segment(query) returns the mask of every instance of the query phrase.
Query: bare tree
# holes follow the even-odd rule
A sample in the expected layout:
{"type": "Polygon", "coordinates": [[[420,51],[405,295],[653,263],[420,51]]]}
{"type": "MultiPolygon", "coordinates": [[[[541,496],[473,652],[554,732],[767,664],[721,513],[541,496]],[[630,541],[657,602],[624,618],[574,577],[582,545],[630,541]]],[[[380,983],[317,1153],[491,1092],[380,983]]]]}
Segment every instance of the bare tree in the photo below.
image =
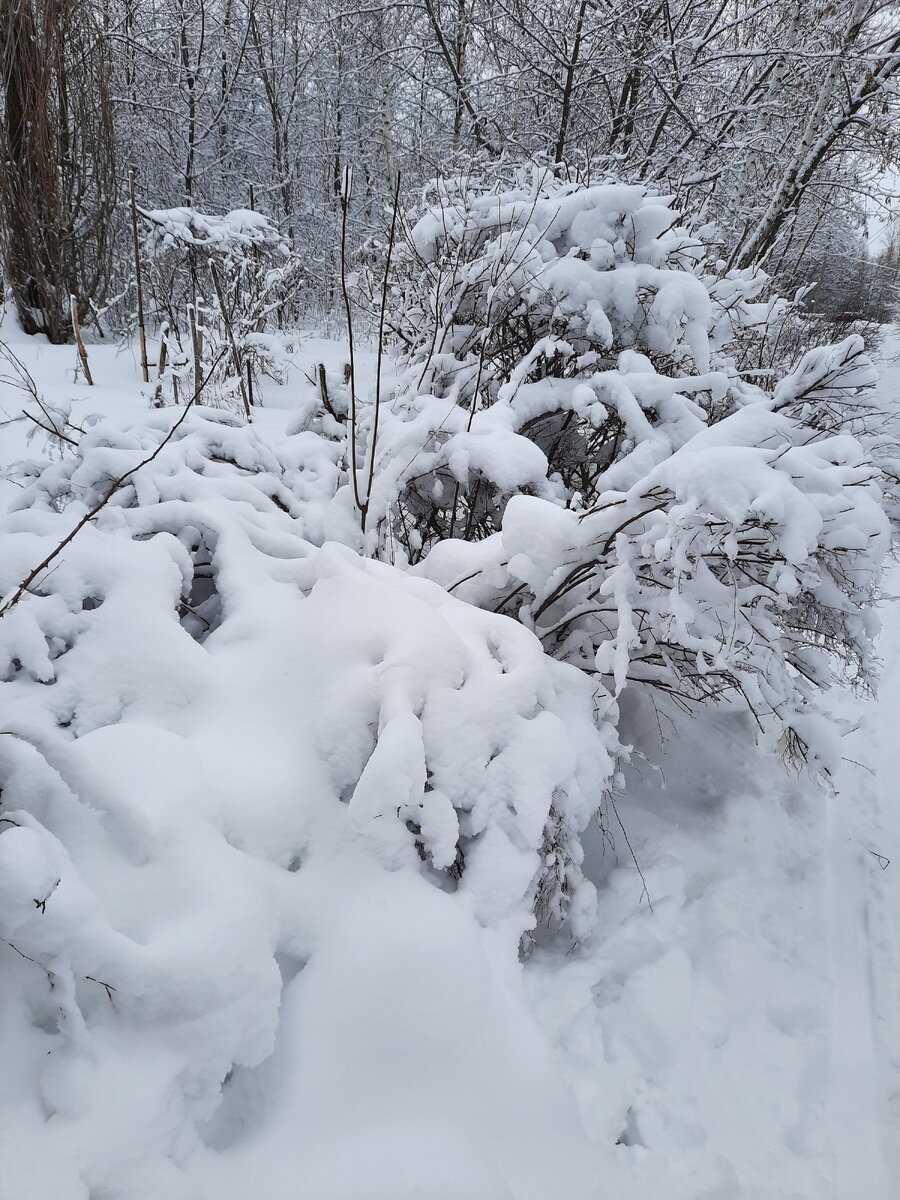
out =
{"type": "Polygon", "coordinates": [[[117,192],[113,119],[109,88],[109,45],[96,21],[93,8],[73,0],[0,0],[0,74],[4,103],[0,165],[0,232],[5,270],[23,328],[30,333],[44,332],[52,342],[63,342],[71,336],[70,296],[74,296],[82,320],[89,316],[91,299],[102,296],[110,271],[114,212],[117,192]]]}

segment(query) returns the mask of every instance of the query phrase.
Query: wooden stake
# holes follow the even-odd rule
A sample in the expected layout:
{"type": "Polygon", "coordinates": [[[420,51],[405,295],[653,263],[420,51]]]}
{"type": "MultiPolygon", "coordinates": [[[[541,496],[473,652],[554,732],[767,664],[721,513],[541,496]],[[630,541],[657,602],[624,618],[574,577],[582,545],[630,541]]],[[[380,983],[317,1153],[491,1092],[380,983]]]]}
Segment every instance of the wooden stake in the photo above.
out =
{"type": "Polygon", "coordinates": [[[158,363],[158,372],[154,396],[154,402],[157,406],[162,404],[162,399],[163,379],[167,365],[168,349],[168,327],[166,324],[161,331],[161,336],[160,349],[158,363]]]}
{"type": "Polygon", "coordinates": [[[330,401],[327,385],[326,370],[324,363],[318,364],[318,379],[320,395],[323,405],[327,411],[333,418],[337,420],[337,415],[330,401]]]}
{"type": "Polygon", "coordinates": [[[158,362],[158,381],[162,377],[166,369],[168,353],[168,342],[169,326],[167,322],[163,324],[160,333],[160,348],[158,362]]]}
{"type": "Polygon", "coordinates": [[[78,316],[76,296],[70,294],[70,307],[73,329],[79,356],[87,384],[93,387],[93,382],[86,350],[82,337],[80,324],[78,316]]]}
{"type": "Polygon", "coordinates": [[[129,182],[131,217],[137,300],[137,314],[140,345],[142,376],[145,383],[149,382],[149,376],[142,288],[142,277],[139,247],[135,182],[136,178],[135,168],[131,167],[129,171],[129,182]]]}
{"type": "Polygon", "coordinates": [[[190,303],[188,311],[193,356],[194,378],[194,398],[198,393],[201,375],[201,345],[195,306],[190,303]]]}

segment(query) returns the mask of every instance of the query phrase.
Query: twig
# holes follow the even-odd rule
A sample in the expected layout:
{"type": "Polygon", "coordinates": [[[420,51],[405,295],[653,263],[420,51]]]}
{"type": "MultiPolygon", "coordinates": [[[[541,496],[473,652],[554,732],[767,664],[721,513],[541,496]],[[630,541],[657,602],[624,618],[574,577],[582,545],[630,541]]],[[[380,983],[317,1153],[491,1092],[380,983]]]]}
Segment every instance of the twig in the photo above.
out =
{"type": "Polygon", "coordinates": [[[61,882],[59,877],[52,886],[47,894],[42,899],[33,898],[33,902],[38,912],[45,915],[47,902],[61,882]]]}
{"type": "Polygon", "coordinates": [[[632,846],[625,827],[620,817],[614,797],[610,794],[610,803],[617,821],[622,833],[633,862],[641,880],[642,884],[642,891],[638,902],[646,896],[649,908],[652,913],[653,907],[646,880],[632,846]]]}
{"type": "Polygon", "coordinates": [[[324,363],[318,363],[318,382],[321,400],[326,411],[336,420],[338,419],[329,397],[327,385],[326,370],[324,363]]]}
{"type": "Polygon", "coordinates": [[[365,506],[361,511],[361,531],[365,533],[366,521],[373,483],[380,410],[384,332],[391,260],[394,245],[399,205],[400,175],[398,170],[395,179],[391,224],[386,259],[382,284],[376,365],[375,403],[368,455],[369,461],[366,489],[365,506]]]}
{"type": "MultiPolygon", "coordinates": [[[[5,938],[0,938],[0,942],[6,945],[18,955],[25,960],[40,967],[46,975],[52,991],[55,987],[54,974],[43,962],[27,954],[12,942],[5,938]]],[[[100,986],[105,990],[109,1000],[113,1003],[113,994],[118,989],[112,984],[89,975],[85,975],[84,979],[100,986]]]]}
{"type": "Polygon", "coordinates": [[[135,183],[136,171],[133,165],[129,171],[129,183],[132,235],[137,299],[137,316],[140,345],[142,377],[145,383],[149,382],[149,377],[142,286],[142,276],[139,245],[135,183]]]}
{"type": "Polygon", "coordinates": [[[64,434],[51,425],[45,425],[30,412],[23,411],[22,415],[22,419],[27,419],[50,436],[61,440],[76,448],[78,444],[75,440],[64,434]]]}
{"type": "Polygon", "coordinates": [[[104,981],[90,975],[86,975],[84,978],[89,981],[95,983],[104,988],[111,1004],[113,1002],[112,993],[117,991],[116,987],[104,981]]]}
{"type": "Polygon", "coordinates": [[[857,760],[844,756],[843,755],[842,761],[858,767],[866,771],[870,776],[875,777],[875,771],[869,766],[857,760]]]}

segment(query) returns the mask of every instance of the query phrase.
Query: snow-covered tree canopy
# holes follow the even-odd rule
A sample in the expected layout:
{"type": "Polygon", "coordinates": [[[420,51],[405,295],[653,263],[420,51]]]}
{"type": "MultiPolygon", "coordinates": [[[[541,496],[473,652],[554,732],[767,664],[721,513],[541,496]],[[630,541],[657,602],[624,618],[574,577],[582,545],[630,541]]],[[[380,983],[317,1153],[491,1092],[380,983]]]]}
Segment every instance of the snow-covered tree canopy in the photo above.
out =
{"type": "MultiPolygon", "coordinates": [[[[331,310],[340,243],[340,179],[349,166],[360,181],[350,215],[355,241],[371,232],[398,170],[414,193],[432,176],[507,157],[556,165],[586,180],[619,175],[676,193],[685,212],[705,213],[723,227],[726,258],[741,265],[765,264],[781,276],[808,282],[824,268],[843,285],[856,281],[858,259],[867,258],[866,224],[889,208],[897,115],[898,32],[895,12],[886,0],[799,0],[710,6],[702,0],[619,0],[613,5],[574,0],[507,1],[500,10],[492,0],[433,0],[413,5],[390,0],[360,7],[305,0],[255,0],[236,9],[231,0],[164,0],[137,7],[128,0],[109,0],[102,12],[64,0],[4,0],[1,25],[17,32],[4,43],[3,76],[11,113],[21,112],[30,137],[18,137],[10,120],[0,175],[0,199],[16,237],[4,242],[5,262],[23,318],[31,311],[57,341],[68,333],[50,322],[55,287],[64,309],[76,291],[86,314],[105,309],[129,285],[130,229],[117,219],[127,163],[137,167],[138,199],[147,210],[185,206],[216,213],[259,201],[311,268],[307,297],[331,310]]],[[[823,303],[846,320],[845,303],[823,287],[823,303]]],[[[126,323],[134,303],[115,304],[114,320],[126,323]]]]}
{"type": "Polygon", "coordinates": [[[149,223],[150,229],[146,239],[145,250],[152,257],[168,249],[187,247],[200,251],[217,252],[227,259],[243,259],[251,249],[268,251],[287,257],[291,251],[286,239],[265,215],[252,210],[240,209],[222,215],[202,213],[192,208],[177,207],[170,209],[139,210],[141,216],[149,223]]]}

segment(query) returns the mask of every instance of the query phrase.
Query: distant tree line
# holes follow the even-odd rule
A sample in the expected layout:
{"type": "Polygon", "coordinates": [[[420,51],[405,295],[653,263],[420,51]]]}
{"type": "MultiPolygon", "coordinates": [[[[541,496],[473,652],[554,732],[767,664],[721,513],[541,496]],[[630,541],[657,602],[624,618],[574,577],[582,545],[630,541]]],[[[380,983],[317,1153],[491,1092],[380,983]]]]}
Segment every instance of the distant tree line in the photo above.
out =
{"type": "Polygon", "coordinates": [[[72,303],[81,321],[100,323],[104,309],[127,315],[133,305],[126,198],[128,167],[136,167],[139,196],[150,207],[188,206],[213,213],[248,207],[250,194],[306,262],[305,303],[326,313],[336,309],[343,179],[351,167],[355,184],[347,222],[354,246],[379,230],[397,171],[409,197],[434,176],[472,172],[489,160],[534,161],[581,180],[623,179],[643,182],[667,195],[694,226],[715,222],[728,249],[725,266],[762,265],[780,281],[817,281],[819,309],[885,317],[896,294],[896,255],[872,263],[864,238],[866,217],[886,201],[884,178],[896,152],[900,17],[887,0],[637,0],[255,0],[0,0],[0,229],[5,277],[24,327],[59,342],[70,337],[72,303]]]}

